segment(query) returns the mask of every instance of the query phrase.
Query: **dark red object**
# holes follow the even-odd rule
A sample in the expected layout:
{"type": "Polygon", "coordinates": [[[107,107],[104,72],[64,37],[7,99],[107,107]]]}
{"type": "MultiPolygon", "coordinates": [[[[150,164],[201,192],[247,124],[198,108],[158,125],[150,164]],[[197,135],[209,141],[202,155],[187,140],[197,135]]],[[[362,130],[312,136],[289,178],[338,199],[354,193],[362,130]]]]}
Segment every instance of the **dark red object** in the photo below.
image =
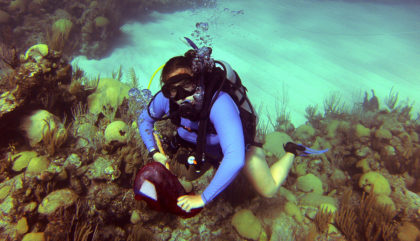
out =
{"type": "Polygon", "coordinates": [[[172,213],[182,217],[183,218],[189,218],[194,216],[200,212],[202,208],[189,210],[191,212],[186,212],[180,208],[177,204],[177,199],[181,196],[190,194],[192,195],[194,193],[187,193],[179,181],[177,177],[173,174],[160,163],[158,162],[151,162],[140,169],[137,174],[134,184],[134,191],[136,200],[143,200],[153,209],[159,211],[172,213]],[[157,200],[153,199],[141,194],[139,191],[142,185],[145,180],[147,180],[153,184],[154,184],[157,195],[157,200]]]}

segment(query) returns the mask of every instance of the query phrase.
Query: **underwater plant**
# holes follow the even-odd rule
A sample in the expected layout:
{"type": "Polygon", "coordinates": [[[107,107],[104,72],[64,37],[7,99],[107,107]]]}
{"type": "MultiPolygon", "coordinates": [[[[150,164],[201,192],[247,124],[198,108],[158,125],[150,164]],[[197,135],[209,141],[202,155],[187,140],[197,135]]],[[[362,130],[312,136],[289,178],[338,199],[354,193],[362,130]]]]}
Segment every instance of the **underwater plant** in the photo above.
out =
{"type": "Polygon", "coordinates": [[[410,101],[408,97],[406,100],[399,105],[398,106],[395,110],[398,114],[398,119],[400,122],[404,122],[410,120],[411,118],[411,112],[414,106],[414,101],[410,101]]]}
{"type": "Polygon", "coordinates": [[[136,224],[131,227],[131,231],[128,236],[127,239],[127,241],[136,241],[140,240],[147,241],[151,241],[156,240],[156,237],[154,237],[153,233],[144,228],[141,224],[136,224]]]}
{"type": "Polygon", "coordinates": [[[107,104],[102,106],[102,111],[103,117],[100,123],[100,126],[105,127],[110,123],[114,121],[116,117],[116,114],[118,109],[113,107],[113,106],[108,103],[107,104]]]}
{"type": "Polygon", "coordinates": [[[256,136],[257,140],[261,141],[265,139],[265,137],[269,132],[271,128],[270,127],[270,123],[268,120],[269,117],[267,115],[267,119],[262,119],[264,106],[263,103],[260,103],[260,104],[256,109],[257,122],[256,129],[256,136]]]}
{"type": "MultiPolygon", "coordinates": [[[[80,102],[81,103],[79,103],[72,107],[71,111],[74,122],[78,124],[82,124],[88,121],[87,114],[88,116],[88,109],[87,104],[84,104],[80,102]]],[[[75,129],[77,129],[76,127],[75,129]]]]}
{"type": "Polygon", "coordinates": [[[46,33],[46,42],[49,47],[54,50],[62,52],[64,49],[67,43],[67,38],[62,34],[55,34],[51,33],[54,31],[50,30],[47,30],[46,33]]]}
{"type": "MultiPolygon", "coordinates": [[[[74,241],[85,241],[89,240],[89,236],[93,233],[93,237],[95,233],[94,231],[98,229],[96,227],[95,230],[93,230],[91,225],[89,223],[80,221],[76,223],[74,235],[74,241]]],[[[93,241],[93,238],[92,239],[93,241]]]]}
{"type": "Polygon", "coordinates": [[[95,92],[98,86],[100,78],[100,77],[99,73],[96,78],[87,78],[85,75],[84,71],[80,69],[79,65],[74,65],[72,69],[72,77],[71,82],[68,88],[68,92],[73,96],[76,98],[76,102],[86,102],[88,96],[94,92],[95,92]]]}
{"type": "Polygon", "coordinates": [[[393,111],[396,106],[396,104],[398,101],[399,94],[398,92],[394,92],[394,87],[392,87],[387,97],[385,97],[384,101],[386,105],[389,109],[389,110],[393,111]]]}
{"type": "Polygon", "coordinates": [[[318,105],[309,105],[305,110],[305,117],[311,125],[313,127],[317,129],[320,129],[321,127],[322,114],[318,113],[318,105]]]}
{"type": "Polygon", "coordinates": [[[4,63],[5,64],[9,67],[13,69],[15,69],[20,65],[19,54],[15,46],[9,46],[3,43],[1,43],[0,46],[0,68],[2,68],[2,64],[4,63]]]}
{"type": "Polygon", "coordinates": [[[397,224],[394,219],[395,214],[390,205],[377,205],[377,196],[372,192],[368,193],[364,192],[361,198],[360,203],[356,209],[350,204],[350,200],[352,193],[351,189],[344,192],[340,207],[335,217],[335,221],[339,230],[341,230],[346,238],[351,241],[361,240],[365,241],[388,240],[395,240],[397,224]]]}
{"type": "Polygon", "coordinates": [[[378,99],[375,94],[373,89],[371,89],[372,95],[372,97],[370,98],[368,98],[368,93],[365,91],[364,99],[362,105],[363,112],[364,111],[377,111],[379,108],[379,103],[378,99]]]}
{"type": "Polygon", "coordinates": [[[111,75],[113,79],[117,80],[121,82],[122,80],[123,73],[122,69],[122,65],[121,64],[118,71],[113,71],[111,75]]]}
{"type": "Polygon", "coordinates": [[[321,234],[326,234],[328,237],[328,228],[329,224],[333,218],[335,214],[326,208],[320,208],[317,213],[314,220],[317,228],[317,231],[321,234]]]}
{"type": "Polygon", "coordinates": [[[44,133],[42,139],[46,152],[51,156],[53,156],[58,149],[64,144],[67,139],[68,135],[68,131],[70,127],[70,124],[66,127],[62,127],[62,126],[54,128],[51,127],[51,124],[49,120],[44,120],[46,124],[47,128],[47,129],[44,133]]]}
{"type": "Polygon", "coordinates": [[[61,207],[54,214],[49,216],[48,219],[49,222],[45,231],[44,230],[47,240],[61,240],[59,239],[68,240],[81,241],[94,240],[97,230],[97,224],[94,229],[90,221],[85,219],[85,215],[87,207],[85,202],[80,199],[78,199],[75,205],[69,208],[65,209],[61,207]]]}
{"type": "Polygon", "coordinates": [[[352,207],[350,205],[349,200],[350,202],[351,191],[348,191],[344,193],[344,195],[343,200],[339,209],[335,217],[335,222],[338,228],[344,235],[349,241],[357,240],[357,233],[356,214],[352,207]]]}
{"type": "Polygon", "coordinates": [[[345,106],[341,99],[341,95],[337,92],[334,92],[328,97],[324,100],[324,116],[327,117],[337,118],[338,117],[345,113],[345,106]]]}
{"type": "Polygon", "coordinates": [[[139,86],[139,79],[135,72],[134,68],[130,68],[128,75],[129,73],[129,79],[131,80],[130,84],[130,88],[138,88],[139,86]]]}
{"type": "MultiPolygon", "coordinates": [[[[283,94],[276,94],[275,105],[275,109],[276,117],[275,121],[272,120],[270,116],[268,116],[268,119],[275,131],[285,132],[289,134],[294,131],[294,127],[291,121],[290,115],[290,111],[288,111],[288,103],[289,101],[287,92],[286,94],[286,89],[283,82],[282,93],[283,94]],[[280,100],[278,96],[282,96],[280,100]]],[[[268,111],[267,109],[268,113],[270,113],[269,109],[268,111]]]]}

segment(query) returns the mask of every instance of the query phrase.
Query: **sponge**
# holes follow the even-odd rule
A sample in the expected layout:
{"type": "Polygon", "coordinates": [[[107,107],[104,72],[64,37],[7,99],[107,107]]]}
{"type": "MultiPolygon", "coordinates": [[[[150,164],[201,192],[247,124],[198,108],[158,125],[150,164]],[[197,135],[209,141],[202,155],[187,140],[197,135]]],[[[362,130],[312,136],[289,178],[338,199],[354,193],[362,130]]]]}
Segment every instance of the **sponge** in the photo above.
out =
{"type": "Polygon", "coordinates": [[[387,179],[382,175],[380,173],[371,171],[371,172],[364,173],[360,178],[359,181],[359,187],[364,189],[365,191],[370,193],[373,189],[373,193],[377,195],[384,195],[388,196],[391,194],[391,190],[390,185],[387,179]]]}

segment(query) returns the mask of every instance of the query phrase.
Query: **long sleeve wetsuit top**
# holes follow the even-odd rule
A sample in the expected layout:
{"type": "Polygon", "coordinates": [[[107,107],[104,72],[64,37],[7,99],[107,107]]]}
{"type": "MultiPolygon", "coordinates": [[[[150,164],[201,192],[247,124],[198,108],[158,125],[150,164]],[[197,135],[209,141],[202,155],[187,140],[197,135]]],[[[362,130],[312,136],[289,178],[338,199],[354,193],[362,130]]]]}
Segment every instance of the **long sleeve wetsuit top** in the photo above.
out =
{"type": "MultiPolygon", "coordinates": [[[[207,203],[211,201],[233,181],[245,163],[245,148],[242,124],[237,106],[231,97],[226,92],[220,92],[210,111],[210,120],[214,127],[217,134],[207,134],[207,141],[206,152],[214,152],[215,149],[220,149],[214,147],[220,147],[223,154],[222,160],[214,177],[201,196],[204,202],[207,203]]],[[[141,137],[147,148],[150,151],[157,148],[153,137],[154,121],[149,115],[146,108],[140,115],[138,119],[138,124],[141,137]]],[[[164,97],[162,93],[158,93],[150,105],[150,114],[155,118],[160,118],[165,115],[169,115],[169,99],[164,97]]],[[[178,127],[177,131],[180,137],[189,142],[196,144],[197,140],[197,133],[188,131],[182,127],[178,127]]],[[[181,118],[181,126],[187,127],[193,130],[198,130],[198,121],[194,122],[185,118],[181,118]]]]}

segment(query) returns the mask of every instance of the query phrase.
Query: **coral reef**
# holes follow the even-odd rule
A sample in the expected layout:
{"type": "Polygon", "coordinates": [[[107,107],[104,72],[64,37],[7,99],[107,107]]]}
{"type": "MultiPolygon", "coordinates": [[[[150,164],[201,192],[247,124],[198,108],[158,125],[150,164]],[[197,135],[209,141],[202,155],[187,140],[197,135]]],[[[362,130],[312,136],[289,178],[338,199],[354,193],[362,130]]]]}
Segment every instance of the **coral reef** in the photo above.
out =
{"type": "Polygon", "coordinates": [[[336,216],[337,227],[343,232],[348,240],[395,240],[397,223],[393,220],[395,215],[391,210],[389,205],[383,206],[377,204],[377,196],[373,193],[368,194],[364,193],[360,201],[360,205],[356,212],[350,207],[348,198],[350,197],[351,194],[346,194],[342,203],[342,205],[336,216]]]}
{"type": "MultiPolygon", "coordinates": [[[[328,97],[324,104],[324,114],[318,113],[315,105],[307,108],[307,124],[295,128],[291,125],[286,106],[287,97],[277,107],[278,118],[271,122],[274,132],[269,132],[268,126],[260,125],[259,133],[270,165],[285,153],[281,145],[289,141],[302,143],[315,149],[329,148],[328,152],[315,156],[297,157],[289,176],[273,199],[259,197],[242,174],[197,216],[190,219],[184,219],[150,210],[144,203],[135,201],[132,186],[136,172],[147,162],[147,153],[137,130],[137,117],[151,99],[145,92],[137,91],[129,93],[130,87],[139,87],[138,79],[133,69],[128,73],[132,81],[129,86],[119,81],[123,74],[122,69],[114,73],[113,78],[87,78],[77,66],[72,68],[63,56],[65,52],[45,44],[34,45],[22,54],[15,48],[3,43],[1,47],[3,69],[0,81],[0,130],[2,137],[0,144],[0,239],[7,240],[246,240],[407,240],[418,238],[420,196],[420,121],[410,116],[412,104],[408,102],[398,103],[398,93],[391,90],[383,108],[372,90],[351,110],[345,107],[337,94],[328,97]],[[415,234],[409,236],[407,230],[415,234]]],[[[54,19],[47,27],[58,21],[55,38],[71,40],[81,23],[68,16],[83,15],[85,3],[75,2],[68,12],[56,11],[54,19]]],[[[189,187],[197,193],[205,189],[216,170],[209,165],[207,171],[199,175],[172,161],[171,168],[178,176],[188,180],[189,187]]],[[[35,11],[33,4],[38,4],[48,8],[49,1],[34,1],[28,7],[17,0],[7,8],[19,15],[8,18],[15,18],[26,11],[35,11]]],[[[92,14],[93,28],[106,29],[114,24],[112,15],[106,13],[92,14]]],[[[156,130],[164,136],[173,135],[174,127],[167,120],[156,124],[156,130]]],[[[171,155],[172,159],[182,156],[187,151],[184,147],[171,155]]],[[[98,2],[90,1],[91,9],[101,9],[98,2]]]]}
{"type": "MultiPolygon", "coordinates": [[[[58,2],[51,0],[38,0],[34,1],[18,0],[8,1],[0,2],[0,24],[3,29],[9,28],[12,29],[8,34],[13,41],[16,47],[24,49],[40,41],[47,42],[49,46],[55,50],[63,51],[70,55],[81,54],[88,56],[90,58],[98,58],[106,54],[116,38],[121,34],[119,29],[126,21],[134,19],[144,19],[153,11],[174,11],[207,4],[209,1],[202,0],[198,1],[175,0],[169,1],[163,1],[159,0],[151,1],[116,0],[96,1],[64,1],[58,2]]],[[[4,42],[5,36],[0,35],[4,42]]]]}

